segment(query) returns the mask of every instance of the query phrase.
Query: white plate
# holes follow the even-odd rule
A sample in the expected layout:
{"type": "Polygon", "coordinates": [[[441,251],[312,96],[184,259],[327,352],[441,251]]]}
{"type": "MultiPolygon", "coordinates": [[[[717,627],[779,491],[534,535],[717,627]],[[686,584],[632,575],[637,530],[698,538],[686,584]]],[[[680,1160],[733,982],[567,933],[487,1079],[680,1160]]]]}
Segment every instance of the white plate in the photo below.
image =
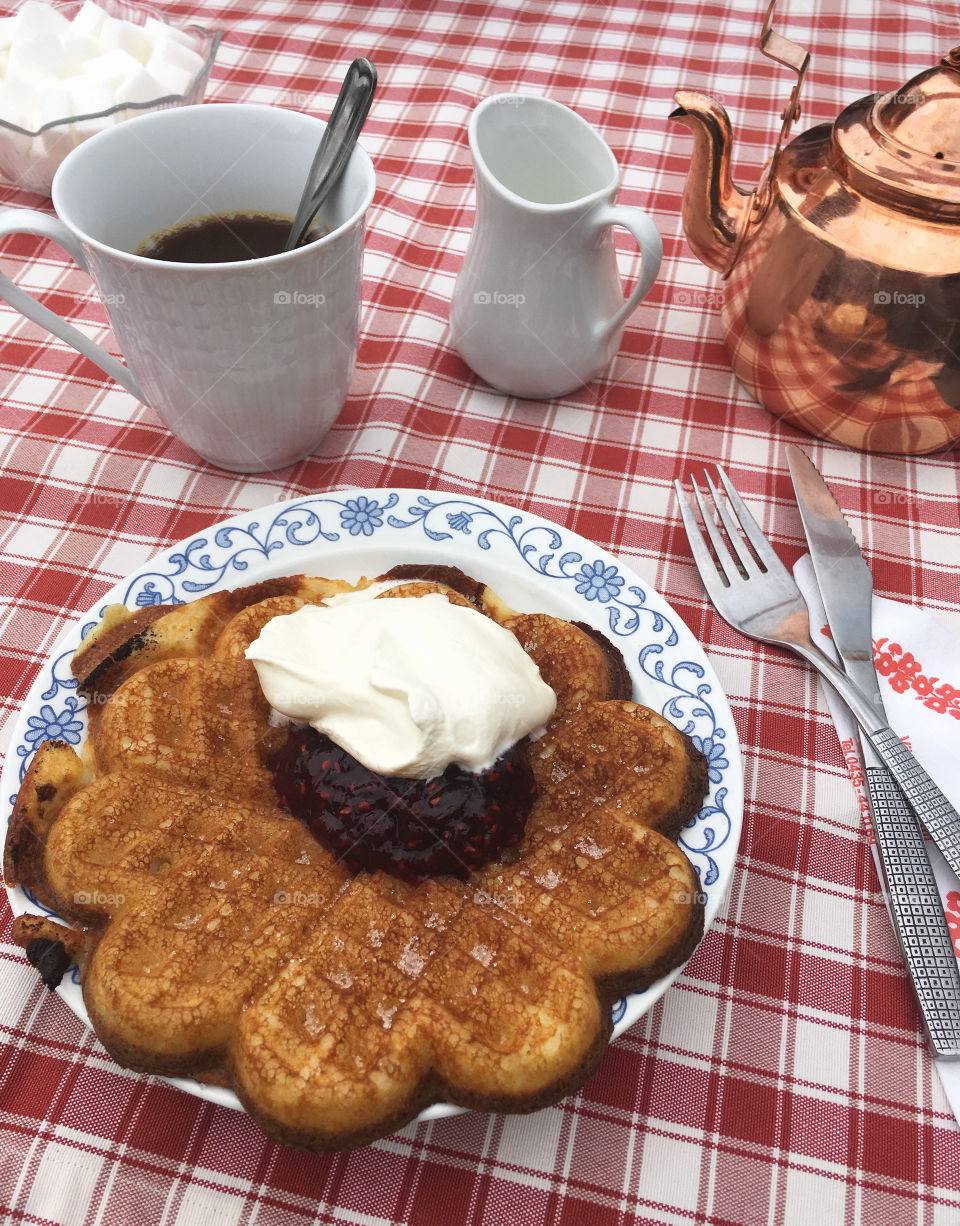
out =
{"type": "MultiPolygon", "coordinates": [[[[239,515],[165,551],[106,595],[100,605],[72,627],[47,661],[23,705],[0,781],[0,793],[11,805],[37,744],[57,737],[78,746],[86,729],[85,708],[69,669],[74,651],[111,602],[137,607],[161,603],[183,603],[207,593],[246,585],[279,575],[302,573],[349,579],[376,575],[399,563],[442,563],[456,566],[489,585],[513,607],[586,622],[607,634],[623,653],[635,687],[635,697],[689,733],[709,759],[710,790],[702,811],[684,830],[679,841],[697,869],[706,899],[706,925],[714,920],[731,879],[741,826],[743,795],[739,742],[726,699],[698,643],[666,602],[613,556],[576,534],[531,514],[518,512],[490,501],[418,490],[371,490],[300,498],[239,515]]],[[[616,1036],[643,1016],[681,972],[682,967],[644,991],[620,1001],[614,1012],[616,1036]]],[[[240,1104],[231,1091],[174,1078],[173,1083],[203,1099],[238,1109],[240,1104]]],[[[89,1025],[75,968],[57,990],[73,1011],[89,1025]]],[[[7,891],[13,913],[48,911],[20,888],[7,891]]],[[[456,1113],[460,1108],[437,1103],[418,1118],[431,1119],[456,1113]]]]}

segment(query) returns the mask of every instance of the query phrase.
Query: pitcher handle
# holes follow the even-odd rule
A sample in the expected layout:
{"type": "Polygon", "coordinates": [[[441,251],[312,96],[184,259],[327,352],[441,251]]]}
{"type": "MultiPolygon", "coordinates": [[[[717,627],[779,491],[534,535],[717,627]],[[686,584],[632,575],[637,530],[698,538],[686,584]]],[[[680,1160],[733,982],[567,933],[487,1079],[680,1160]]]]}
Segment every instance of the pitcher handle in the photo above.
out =
{"type": "Polygon", "coordinates": [[[663,253],[661,237],[652,219],[640,209],[632,206],[601,204],[591,214],[591,224],[598,230],[618,226],[630,232],[637,242],[641,255],[641,266],[637,282],[632,291],[610,320],[600,325],[600,336],[606,339],[616,332],[625,322],[648,292],[659,271],[663,253]]]}
{"type": "MultiPolygon", "coordinates": [[[[144,395],[131,371],[105,350],[60,316],[43,305],[16,285],[4,275],[0,273],[0,298],[31,321],[40,325],[88,358],[140,401],[146,403],[144,395]]],[[[86,263],[80,245],[62,222],[36,210],[10,208],[0,210],[0,236],[22,233],[31,234],[54,241],[86,272],[86,263]]]]}

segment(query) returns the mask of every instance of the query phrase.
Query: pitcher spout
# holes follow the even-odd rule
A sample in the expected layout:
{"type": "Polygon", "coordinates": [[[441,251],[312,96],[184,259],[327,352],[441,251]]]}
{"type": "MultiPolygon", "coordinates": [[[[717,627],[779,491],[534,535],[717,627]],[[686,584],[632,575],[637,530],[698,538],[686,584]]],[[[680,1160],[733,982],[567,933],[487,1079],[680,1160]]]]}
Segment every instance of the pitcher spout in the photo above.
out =
{"type": "Polygon", "coordinates": [[[701,261],[721,273],[727,273],[733,263],[740,233],[745,221],[751,195],[733,183],[730,172],[732,133],[729,117],[722,105],[710,96],[695,91],[679,90],[673,95],[678,107],[668,116],[690,129],[694,137],[694,147],[683,200],[683,226],[689,245],[701,261]]]}

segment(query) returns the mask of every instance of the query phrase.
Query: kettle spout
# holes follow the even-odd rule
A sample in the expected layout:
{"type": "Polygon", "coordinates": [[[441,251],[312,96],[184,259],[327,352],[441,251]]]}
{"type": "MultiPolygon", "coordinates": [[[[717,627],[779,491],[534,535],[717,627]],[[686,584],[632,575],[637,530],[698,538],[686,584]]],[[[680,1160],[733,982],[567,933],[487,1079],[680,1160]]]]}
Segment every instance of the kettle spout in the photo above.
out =
{"type": "Polygon", "coordinates": [[[701,261],[721,273],[726,273],[732,265],[739,235],[744,224],[751,194],[733,184],[730,172],[732,133],[729,117],[721,104],[707,95],[695,91],[679,90],[673,95],[678,106],[669,116],[690,129],[694,137],[694,148],[683,200],[683,226],[689,245],[701,261]]]}

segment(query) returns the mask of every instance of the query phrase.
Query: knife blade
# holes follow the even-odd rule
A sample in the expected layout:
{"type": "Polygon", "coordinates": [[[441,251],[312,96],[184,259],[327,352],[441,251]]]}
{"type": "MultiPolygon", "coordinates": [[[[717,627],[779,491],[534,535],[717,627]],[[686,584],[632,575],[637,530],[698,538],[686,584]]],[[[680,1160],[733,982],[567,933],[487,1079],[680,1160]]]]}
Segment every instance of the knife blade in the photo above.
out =
{"type": "MultiPolygon", "coordinates": [[[[922,833],[914,812],[891,775],[865,740],[859,746],[888,907],[913,983],[933,1051],[939,1056],[960,1058],[960,975],[939,892],[922,833]]],[[[841,509],[815,466],[797,446],[787,445],[787,457],[796,498],[830,632],[844,671],[883,714],[883,703],[872,655],[872,576],[841,509]]]]}

